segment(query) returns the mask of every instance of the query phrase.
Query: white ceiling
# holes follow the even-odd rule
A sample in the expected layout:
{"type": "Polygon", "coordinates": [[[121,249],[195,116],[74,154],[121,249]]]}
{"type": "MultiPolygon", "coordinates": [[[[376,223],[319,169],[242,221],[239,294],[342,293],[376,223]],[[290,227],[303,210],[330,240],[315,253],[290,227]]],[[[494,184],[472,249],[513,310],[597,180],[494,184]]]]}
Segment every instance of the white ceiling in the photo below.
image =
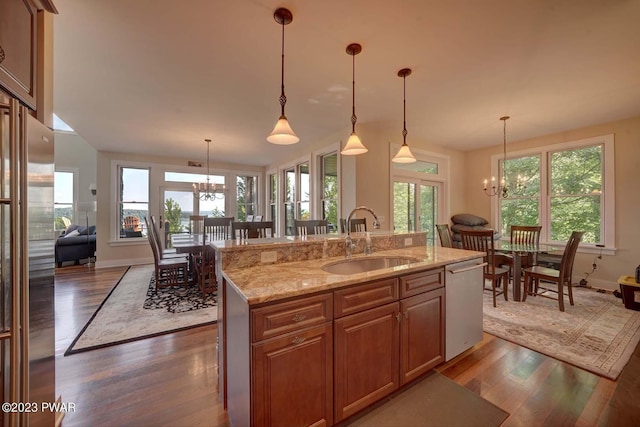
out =
{"type": "Polygon", "coordinates": [[[285,28],[285,69],[286,113],[303,146],[342,130],[345,142],[350,131],[352,58],[345,51],[347,44],[358,41],[364,49],[356,58],[356,111],[359,123],[396,128],[401,143],[402,119],[402,80],[396,71],[407,66],[414,71],[407,79],[407,139],[465,150],[502,143],[502,115],[512,116],[506,128],[509,142],[640,115],[640,1],[636,0],[303,0],[54,0],[59,12],[54,21],[54,111],[90,144],[99,150],[163,155],[202,160],[206,152],[205,138],[211,138],[215,160],[266,166],[291,151],[291,147],[273,146],[264,140],[279,117],[281,26],[272,19],[275,8],[286,7],[293,12],[293,22],[285,28]]]}

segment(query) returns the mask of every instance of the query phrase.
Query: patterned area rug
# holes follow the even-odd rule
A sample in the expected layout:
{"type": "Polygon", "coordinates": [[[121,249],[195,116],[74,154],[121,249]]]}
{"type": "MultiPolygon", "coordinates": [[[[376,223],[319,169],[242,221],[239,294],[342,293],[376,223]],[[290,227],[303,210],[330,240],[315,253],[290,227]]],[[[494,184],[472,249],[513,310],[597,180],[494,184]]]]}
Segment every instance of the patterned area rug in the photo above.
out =
{"type": "Polygon", "coordinates": [[[210,293],[204,300],[197,286],[186,290],[182,288],[160,288],[156,296],[153,291],[154,285],[153,266],[143,265],[129,268],[66,351],[65,356],[76,353],[160,335],[216,322],[217,318],[216,296],[210,293]]]}
{"type": "Polygon", "coordinates": [[[594,290],[585,288],[574,288],[574,306],[569,305],[567,297],[565,301],[565,312],[559,312],[557,300],[540,297],[530,297],[524,302],[505,301],[499,296],[496,309],[492,305],[491,293],[484,292],[484,331],[499,337],[608,378],[615,380],[629,359],[640,339],[640,312],[626,309],[621,300],[610,294],[599,293],[594,290]]]}
{"type": "Polygon", "coordinates": [[[173,287],[159,288],[155,293],[155,276],[152,271],[143,308],[152,310],[163,309],[171,313],[182,313],[216,306],[217,300],[217,296],[212,293],[207,294],[204,298],[200,290],[197,286],[191,286],[187,288],[177,286],[173,287]]]}

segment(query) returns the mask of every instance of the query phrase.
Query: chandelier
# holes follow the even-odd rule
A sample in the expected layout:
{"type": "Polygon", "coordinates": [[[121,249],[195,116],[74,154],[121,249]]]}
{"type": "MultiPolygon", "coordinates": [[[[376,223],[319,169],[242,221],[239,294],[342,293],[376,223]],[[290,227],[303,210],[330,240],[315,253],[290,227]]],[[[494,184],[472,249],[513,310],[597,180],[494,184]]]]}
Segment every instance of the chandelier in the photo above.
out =
{"type": "Polygon", "coordinates": [[[488,180],[484,178],[484,191],[486,195],[491,196],[500,196],[507,199],[509,192],[506,181],[506,162],[507,158],[506,143],[506,121],[511,117],[507,116],[504,116],[499,119],[503,122],[503,159],[502,166],[499,170],[498,179],[497,183],[495,177],[491,177],[491,186],[492,187],[488,188],[488,180]],[[500,172],[502,172],[502,179],[500,176],[500,172]]]}
{"type": "Polygon", "coordinates": [[[204,139],[207,144],[207,169],[206,182],[197,183],[193,183],[193,189],[194,197],[198,198],[204,201],[209,201],[224,198],[224,192],[225,188],[224,184],[211,183],[210,180],[209,156],[211,139],[204,139]]]}

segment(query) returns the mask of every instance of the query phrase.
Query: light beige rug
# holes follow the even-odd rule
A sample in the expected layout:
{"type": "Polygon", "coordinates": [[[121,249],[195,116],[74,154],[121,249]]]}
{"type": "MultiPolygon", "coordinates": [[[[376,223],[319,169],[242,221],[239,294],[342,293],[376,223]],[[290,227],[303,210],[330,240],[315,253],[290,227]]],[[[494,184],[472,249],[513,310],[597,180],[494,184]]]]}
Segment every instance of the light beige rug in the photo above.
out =
{"type": "Polygon", "coordinates": [[[497,427],[507,418],[509,414],[483,398],[439,373],[434,371],[424,379],[419,380],[407,389],[382,400],[370,410],[366,410],[360,415],[356,415],[353,420],[347,422],[348,427],[493,427],[497,427]]]}
{"type": "Polygon", "coordinates": [[[130,267],[84,328],[68,348],[65,355],[154,336],[185,329],[195,326],[215,322],[217,318],[217,306],[188,311],[171,313],[165,309],[143,309],[153,270],[153,266],[145,265],[130,267]]]}
{"type": "Polygon", "coordinates": [[[569,305],[567,296],[565,300],[565,312],[559,312],[557,300],[529,296],[525,302],[505,301],[499,297],[496,308],[493,307],[490,293],[484,292],[484,331],[499,337],[608,378],[616,379],[629,359],[640,339],[640,312],[626,309],[621,300],[610,294],[599,293],[595,290],[584,288],[574,288],[574,306],[569,305]]]}

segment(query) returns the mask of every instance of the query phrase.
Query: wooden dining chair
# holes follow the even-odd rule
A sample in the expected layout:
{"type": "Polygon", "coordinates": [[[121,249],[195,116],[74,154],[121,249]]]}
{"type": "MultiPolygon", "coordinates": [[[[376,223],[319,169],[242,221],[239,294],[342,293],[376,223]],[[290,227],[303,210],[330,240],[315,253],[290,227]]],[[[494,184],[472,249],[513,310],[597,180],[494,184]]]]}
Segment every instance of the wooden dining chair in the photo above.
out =
{"type": "Polygon", "coordinates": [[[217,240],[227,240],[232,238],[232,224],[234,220],[234,217],[224,217],[220,218],[204,218],[204,235],[206,236],[206,240],[210,241],[217,240]]]}
{"type": "MultiPolygon", "coordinates": [[[[154,262],[155,287],[154,292],[157,293],[158,288],[162,287],[181,286],[188,284],[188,264],[186,259],[161,258],[159,248],[152,232],[148,232],[147,237],[153,253],[154,262]]],[[[143,217],[149,231],[147,218],[143,217]]]]}
{"type": "MultiPolygon", "coordinates": [[[[352,218],[350,222],[351,222],[351,232],[367,232],[367,227],[366,218],[352,218]]],[[[342,218],[340,219],[341,227],[341,232],[346,234],[347,226],[347,219],[342,218]]]]}
{"type": "Polygon", "coordinates": [[[204,244],[201,253],[194,255],[194,281],[198,286],[204,299],[208,293],[217,293],[217,279],[215,261],[215,250],[209,244],[204,244]]]}
{"type": "Polygon", "coordinates": [[[326,234],[328,231],[328,222],[325,220],[295,220],[295,235],[300,236],[322,234],[326,234]]]}
{"type": "Polygon", "coordinates": [[[523,297],[523,301],[527,299],[527,294],[555,299],[557,298],[560,311],[565,311],[564,304],[564,287],[567,286],[567,294],[569,298],[570,305],[574,305],[572,290],[572,271],[576,253],[584,232],[573,231],[568,241],[562,256],[559,270],[538,266],[533,266],[524,270],[524,277],[525,291],[523,297]],[[546,283],[556,284],[556,289],[547,287],[546,283]],[[556,296],[546,295],[546,292],[553,292],[556,296]],[[543,285],[540,284],[542,279],[543,285]]]}
{"type": "MultiPolygon", "coordinates": [[[[512,225],[510,232],[510,243],[515,244],[529,246],[538,247],[540,242],[540,234],[542,226],[526,226],[512,225]]],[[[533,252],[521,256],[521,267],[524,269],[537,264],[537,252],[533,252]]]]}
{"type": "Polygon", "coordinates": [[[148,224],[146,216],[144,219],[147,226],[148,233],[152,233],[157,245],[159,249],[159,253],[161,258],[186,258],[184,254],[175,253],[177,252],[172,249],[164,249],[160,237],[160,233],[158,225],[154,215],[150,215],[150,224],[148,224]]]}
{"type": "Polygon", "coordinates": [[[246,221],[234,221],[232,224],[232,238],[246,239],[257,238],[262,238],[273,237],[273,221],[248,222],[246,221]]]}
{"type": "Polygon", "coordinates": [[[451,232],[448,224],[436,224],[436,227],[438,234],[441,246],[444,247],[448,247],[453,248],[453,242],[451,232]]]}
{"type": "Polygon", "coordinates": [[[189,234],[202,234],[204,229],[204,222],[205,216],[199,215],[190,215],[189,218],[189,234]]]}
{"type": "Polygon", "coordinates": [[[494,230],[490,229],[484,230],[460,230],[463,249],[485,252],[484,260],[486,264],[484,268],[484,279],[491,282],[491,288],[484,287],[484,289],[492,291],[493,305],[496,308],[496,296],[503,293],[505,301],[508,301],[509,268],[500,267],[496,258],[496,254],[494,244],[494,230]],[[497,289],[502,286],[501,290],[497,289]]]}

